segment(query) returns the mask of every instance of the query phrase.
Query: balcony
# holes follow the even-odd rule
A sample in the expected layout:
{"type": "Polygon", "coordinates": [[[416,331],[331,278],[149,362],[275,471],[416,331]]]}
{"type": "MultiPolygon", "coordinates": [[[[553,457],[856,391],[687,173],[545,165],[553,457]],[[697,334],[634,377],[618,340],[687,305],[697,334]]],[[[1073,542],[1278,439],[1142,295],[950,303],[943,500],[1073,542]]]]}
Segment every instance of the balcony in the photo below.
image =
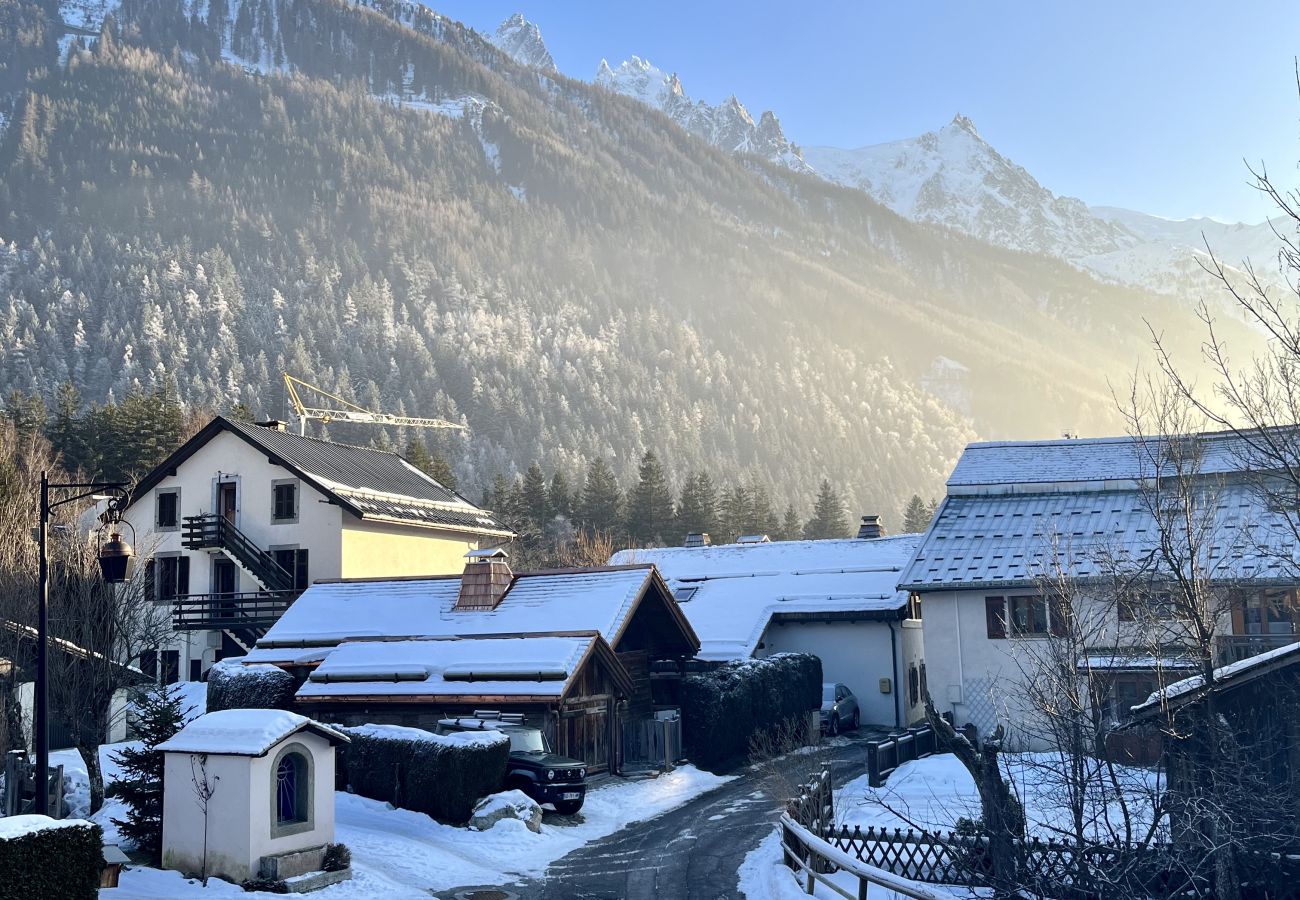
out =
{"type": "Polygon", "coordinates": [[[1300,641],[1300,634],[1286,633],[1285,634],[1221,635],[1216,638],[1216,653],[1219,665],[1228,665],[1268,651],[1300,641]]]}
{"type": "Polygon", "coordinates": [[[177,631],[226,629],[244,633],[262,633],[278,620],[301,592],[290,590],[208,594],[177,597],[173,602],[173,628],[177,631]]]}
{"type": "Polygon", "coordinates": [[[187,550],[220,549],[248,571],[271,593],[290,591],[294,588],[294,576],[282,568],[270,554],[260,548],[224,516],[213,514],[184,517],[182,544],[187,550]]]}

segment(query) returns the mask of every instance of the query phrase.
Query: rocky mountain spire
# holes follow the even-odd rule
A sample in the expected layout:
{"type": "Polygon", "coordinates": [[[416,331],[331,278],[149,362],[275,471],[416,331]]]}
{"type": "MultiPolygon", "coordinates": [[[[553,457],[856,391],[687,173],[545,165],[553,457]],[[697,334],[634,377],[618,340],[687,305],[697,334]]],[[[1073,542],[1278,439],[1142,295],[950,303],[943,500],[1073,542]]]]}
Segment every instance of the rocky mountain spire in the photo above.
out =
{"type": "Polygon", "coordinates": [[[547,71],[557,71],[557,67],[542,38],[540,30],[537,25],[525,19],[522,13],[515,13],[505,20],[498,28],[491,40],[497,47],[522,64],[547,71]]]}

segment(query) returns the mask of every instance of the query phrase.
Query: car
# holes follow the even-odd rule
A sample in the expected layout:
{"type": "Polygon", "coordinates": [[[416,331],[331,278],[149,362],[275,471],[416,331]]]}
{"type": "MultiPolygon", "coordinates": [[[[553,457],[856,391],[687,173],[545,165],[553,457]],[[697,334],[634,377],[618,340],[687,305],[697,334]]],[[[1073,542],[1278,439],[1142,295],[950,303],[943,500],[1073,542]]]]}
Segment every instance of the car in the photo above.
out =
{"type": "Polygon", "coordinates": [[[860,724],[860,707],[857,699],[850,689],[841,683],[824,683],[822,690],[822,702],[820,710],[821,727],[823,731],[832,736],[837,735],[844,730],[857,730],[860,724]]]}
{"type": "Polygon", "coordinates": [[[472,716],[444,718],[438,723],[438,734],[478,731],[500,731],[510,739],[510,750],[504,788],[520,790],[540,804],[551,804],[560,815],[572,815],[580,810],[585,800],[587,767],[584,762],[553,753],[542,730],[524,723],[523,715],[476,710],[472,716]]]}

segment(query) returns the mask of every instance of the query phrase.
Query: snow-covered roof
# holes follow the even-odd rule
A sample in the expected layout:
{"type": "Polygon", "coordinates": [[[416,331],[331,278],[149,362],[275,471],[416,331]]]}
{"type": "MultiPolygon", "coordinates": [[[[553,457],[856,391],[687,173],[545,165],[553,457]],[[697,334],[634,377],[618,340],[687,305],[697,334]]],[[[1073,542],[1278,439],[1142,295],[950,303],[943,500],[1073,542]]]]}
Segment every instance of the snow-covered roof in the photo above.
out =
{"type": "Polygon", "coordinates": [[[168,752],[250,756],[261,756],[285,738],[300,731],[310,730],[336,743],[348,743],[348,736],[335,729],[298,714],[283,710],[259,709],[228,709],[204,714],[191,721],[172,737],[158,745],[158,749],[168,752]]]}
{"type": "MultiPolygon", "coordinates": [[[[925,537],[924,542],[900,584],[917,591],[1030,586],[1061,571],[1078,578],[1102,578],[1121,570],[1163,576],[1156,564],[1160,529],[1150,507],[1152,496],[1128,480],[1079,481],[1071,489],[1031,482],[1001,485],[1011,489],[988,493],[949,492],[925,537]]],[[[1200,570],[1216,578],[1258,583],[1294,581],[1300,565],[1292,524],[1267,502],[1251,479],[1205,479],[1196,497],[1204,513],[1192,512],[1207,525],[1197,531],[1196,543],[1183,548],[1182,556],[1196,559],[1200,570]]],[[[1028,478],[1051,477],[1047,463],[1027,457],[1017,463],[1028,478]]],[[[1068,442],[1051,444],[1050,456],[1065,445],[1102,442],[1068,442]]],[[[979,454],[979,447],[1009,445],[972,445],[962,459],[979,454]]],[[[1064,454],[1083,467],[1087,462],[1064,454]]],[[[1094,468],[1088,476],[1102,474],[1094,468]]]]}
{"type": "Polygon", "coordinates": [[[693,548],[657,548],[620,551],[610,561],[614,564],[633,562],[655,564],[663,574],[701,642],[700,658],[712,660],[742,659],[752,655],[773,617],[788,614],[860,614],[865,617],[892,615],[907,604],[908,593],[898,588],[899,577],[920,545],[921,535],[902,535],[888,538],[799,541],[722,545],[693,548]]]}
{"type": "Polygon", "coordinates": [[[298,598],[245,658],[247,662],[290,663],[313,655],[313,648],[327,647],[360,638],[407,638],[508,635],[565,632],[599,632],[612,647],[654,574],[650,565],[632,567],[549,571],[518,574],[496,609],[454,609],[460,588],[460,577],[351,581],[314,584],[298,598]]]}
{"type": "MultiPolygon", "coordinates": [[[[1300,641],[1280,647],[1216,668],[1213,679],[1215,688],[1229,687],[1281,667],[1300,663],[1300,641]]],[[[1133,714],[1148,713],[1164,706],[1192,701],[1204,691],[1205,680],[1203,675],[1196,675],[1173,683],[1153,693],[1142,703],[1132,707],[1133,714]]]]}
{"type": "Polygon", "coordinates": [[[340,644],[312,673],[296,694],[301,700],[365,696],[444,698],[454,702],[457,698],[486,696],[561,698],[596,641],[597,634],[570,637],[536,636],[448,640],[364,641],[340,644]]]}

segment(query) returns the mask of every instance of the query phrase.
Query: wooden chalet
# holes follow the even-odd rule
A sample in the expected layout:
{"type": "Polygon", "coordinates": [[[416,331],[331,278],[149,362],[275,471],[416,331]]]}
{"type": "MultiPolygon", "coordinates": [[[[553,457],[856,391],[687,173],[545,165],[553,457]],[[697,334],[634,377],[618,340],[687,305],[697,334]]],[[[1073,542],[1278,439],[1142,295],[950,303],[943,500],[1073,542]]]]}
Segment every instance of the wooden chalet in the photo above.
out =
{"type": "Polygon", "coordinates": [[[321,720],[346,724],[385,723],[433,729],[439,719],[484,709],[523,714],[527,722],[545,730],[555,751],[585,761],[592,771],[619,771],[623,729],[675,704],[675,681],[650,674],[655,663],[671,663],[674,670],[699,651],[700,643],[654,566],[637,565],[511,573],[502,550],[473,552],[462,576],[329,581],[311,586],[246,656],[245,663],[270,663],[294,673],[301,681],[296,700],[301,711],[321,720]]]}

